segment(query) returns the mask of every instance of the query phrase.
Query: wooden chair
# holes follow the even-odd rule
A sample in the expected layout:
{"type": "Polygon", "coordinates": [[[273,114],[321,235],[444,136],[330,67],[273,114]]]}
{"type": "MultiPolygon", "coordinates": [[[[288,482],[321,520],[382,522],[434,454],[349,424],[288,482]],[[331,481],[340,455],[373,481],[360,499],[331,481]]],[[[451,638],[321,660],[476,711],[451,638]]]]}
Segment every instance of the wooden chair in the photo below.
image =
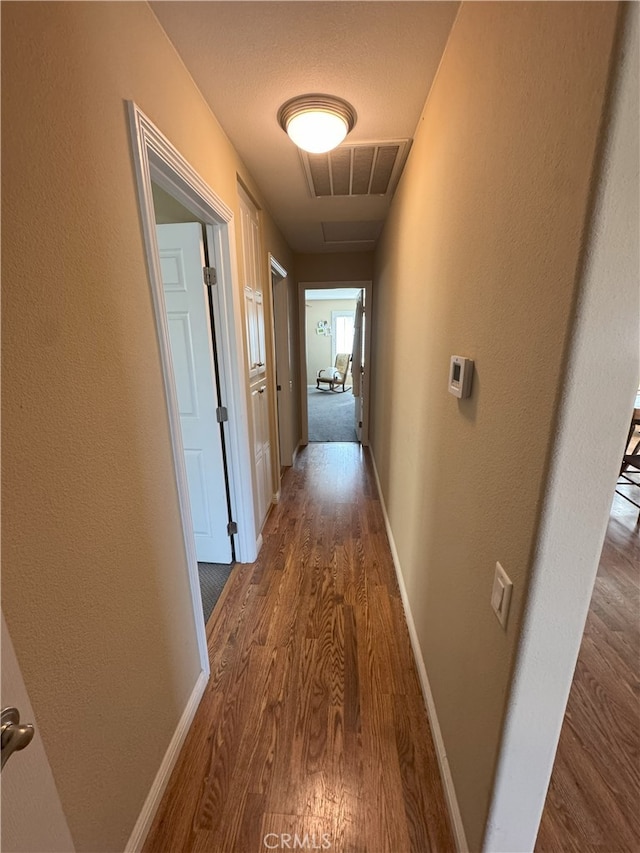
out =
{"type": "Polygon", "coordinates": [[[340,353],[336,355],[334,367],[326,368],[319,370],[317,374],[317,389],[321,389],[321,383],[328,386],[329,390],[333,391],[336,390],[336,386],[342,386],[342,391],[348,390],[345,386],[346,381],[349,370],[349,364],[351,359],[351,355],[347,353],[340,353]]]}

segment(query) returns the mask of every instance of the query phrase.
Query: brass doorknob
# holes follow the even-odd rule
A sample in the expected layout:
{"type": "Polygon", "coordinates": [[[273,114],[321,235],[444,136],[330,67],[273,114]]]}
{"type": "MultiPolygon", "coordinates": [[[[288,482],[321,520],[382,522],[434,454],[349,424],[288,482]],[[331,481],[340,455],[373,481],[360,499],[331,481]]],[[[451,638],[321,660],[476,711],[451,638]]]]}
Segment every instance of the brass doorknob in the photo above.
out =
{"type": "Polygon", "coordinates": [[[11,707],[6,707],[1,713],[0,739],[1,743],[1,770],[14,752],[24,749],[32,741],[34,734],[34,729],[33,725],[27,724],[20,724],[20,715],[18,709],[11,707]]]}

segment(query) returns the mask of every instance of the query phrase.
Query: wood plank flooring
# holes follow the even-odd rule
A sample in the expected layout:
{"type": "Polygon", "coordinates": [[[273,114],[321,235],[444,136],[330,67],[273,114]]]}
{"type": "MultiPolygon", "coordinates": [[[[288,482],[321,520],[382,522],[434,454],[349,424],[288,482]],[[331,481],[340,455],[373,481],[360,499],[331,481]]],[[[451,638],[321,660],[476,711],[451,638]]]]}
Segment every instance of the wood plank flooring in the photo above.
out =
{"type": "Polygon", "coordinates": [[[536,847],[537,853],[623,853],[640,850],[640,692],[639,673],[640,651],[640,543],[637,509],[616,495],[613,507],[561,735],[536,847]]]}
{"type": "Polygon", "coordinates": [[[147,853],[170,851],[221,853],[262,853],[269,849],[329,849],[335,853],[393,853],[455,850],[432,738],[412,655],[407,628],[369,458],[359,445],[334,443],[308,445],[285,475],[280,503],[274,507],[263,532],[264,544],[256,564],[237,566],[207,627],[212,675],[144,848],[147,853]]]}

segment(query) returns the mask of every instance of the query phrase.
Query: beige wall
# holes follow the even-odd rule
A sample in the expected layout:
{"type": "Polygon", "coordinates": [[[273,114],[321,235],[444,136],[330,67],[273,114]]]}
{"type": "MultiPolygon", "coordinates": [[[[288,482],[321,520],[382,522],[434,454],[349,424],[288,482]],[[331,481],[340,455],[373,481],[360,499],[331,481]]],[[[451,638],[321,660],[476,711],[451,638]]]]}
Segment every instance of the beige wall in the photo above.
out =
{"type": "Polygon", "coordinates": [[[295,254],[295,269],[298,282],[369,281],[373,276],[373,252],[353,252],[351,253],[333,253],[301,254],[295,254]]]}
{"type": "Polygon", "coordinates": [[[640,374],[639,349],[640,287],[640,55],[639,3],[625,3],[625,18],[607,123],[591,220],[583,254],[577,308],[573,324],[549,474],[516,662],[484,849],[498,853],[533,849],[580,647],[610,513],[614,485],[617,479],[640,374]],[[576,459],[589,459],[588,466],[576,465],[576,459]]]}
{"type": "Polygon", "coordinates": [[[155,218],[156,224],[164,224],[185,223],[199,221],[197,216],[188,210],[168,193],[156,184],[152,182],[152,190],[155,218]]]}
{"type": "Polygon", "coordinates": [[[313,300],[306,298],[306,325],[307,385],[315,385],[315,379],[318,370],[333,365],[334,361],[332,354],[332,337],[316,334],[317,322],[327,320],[330,329],[332,327],[332,311],[351,311],[355,313],[356,300],[313,300]]]}
{"type": "MultiPolygon", "coordinates": [[[[236,175],[253,184],[146,3],[14,3],[2,5],[3,211],[3,499],[3,608],[41,731],[65,813],[77,850],[120,851],[130,834],[197,677],[199,666],[150,290],[146,271],[125,99],[134,99],[219,195],[237,213],[236,175]]],[[[264,211],[264,243],[286,267],[292,265],[291,253],[264,211]]]]}
{"type": "Polygon", "coordinates": [[[374,313],[376,348],[373,375],[371,440],[405,583],[471,851],[480,849],[534,545],[571,313],[618,6],[606,3],[470,3],[462,5],[425,110],[376,257],[374,313]],[[514,582],[511,617],[505,634],[489,606],[495,561],[500,560],[514,582]],[[472,398],[460,402],[446,391],[450,355],[467,355],[477,362],[472,398]],[[405,369],[408,364],[420,365],[419,374],[405,369]]]}

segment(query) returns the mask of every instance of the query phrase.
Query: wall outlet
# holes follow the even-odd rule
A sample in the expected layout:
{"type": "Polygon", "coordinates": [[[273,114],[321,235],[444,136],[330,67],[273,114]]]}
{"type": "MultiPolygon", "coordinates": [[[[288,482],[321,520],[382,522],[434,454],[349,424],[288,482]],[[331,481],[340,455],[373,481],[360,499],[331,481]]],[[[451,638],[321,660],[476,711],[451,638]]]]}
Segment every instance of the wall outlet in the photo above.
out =
{"type": "Polygon", "coordinates": [[[491,599],[491,605],[502,627],[506,629],[511,597],[513,586],[512,582],[499,562],[497,562],[494,577],[491,599]]]}

